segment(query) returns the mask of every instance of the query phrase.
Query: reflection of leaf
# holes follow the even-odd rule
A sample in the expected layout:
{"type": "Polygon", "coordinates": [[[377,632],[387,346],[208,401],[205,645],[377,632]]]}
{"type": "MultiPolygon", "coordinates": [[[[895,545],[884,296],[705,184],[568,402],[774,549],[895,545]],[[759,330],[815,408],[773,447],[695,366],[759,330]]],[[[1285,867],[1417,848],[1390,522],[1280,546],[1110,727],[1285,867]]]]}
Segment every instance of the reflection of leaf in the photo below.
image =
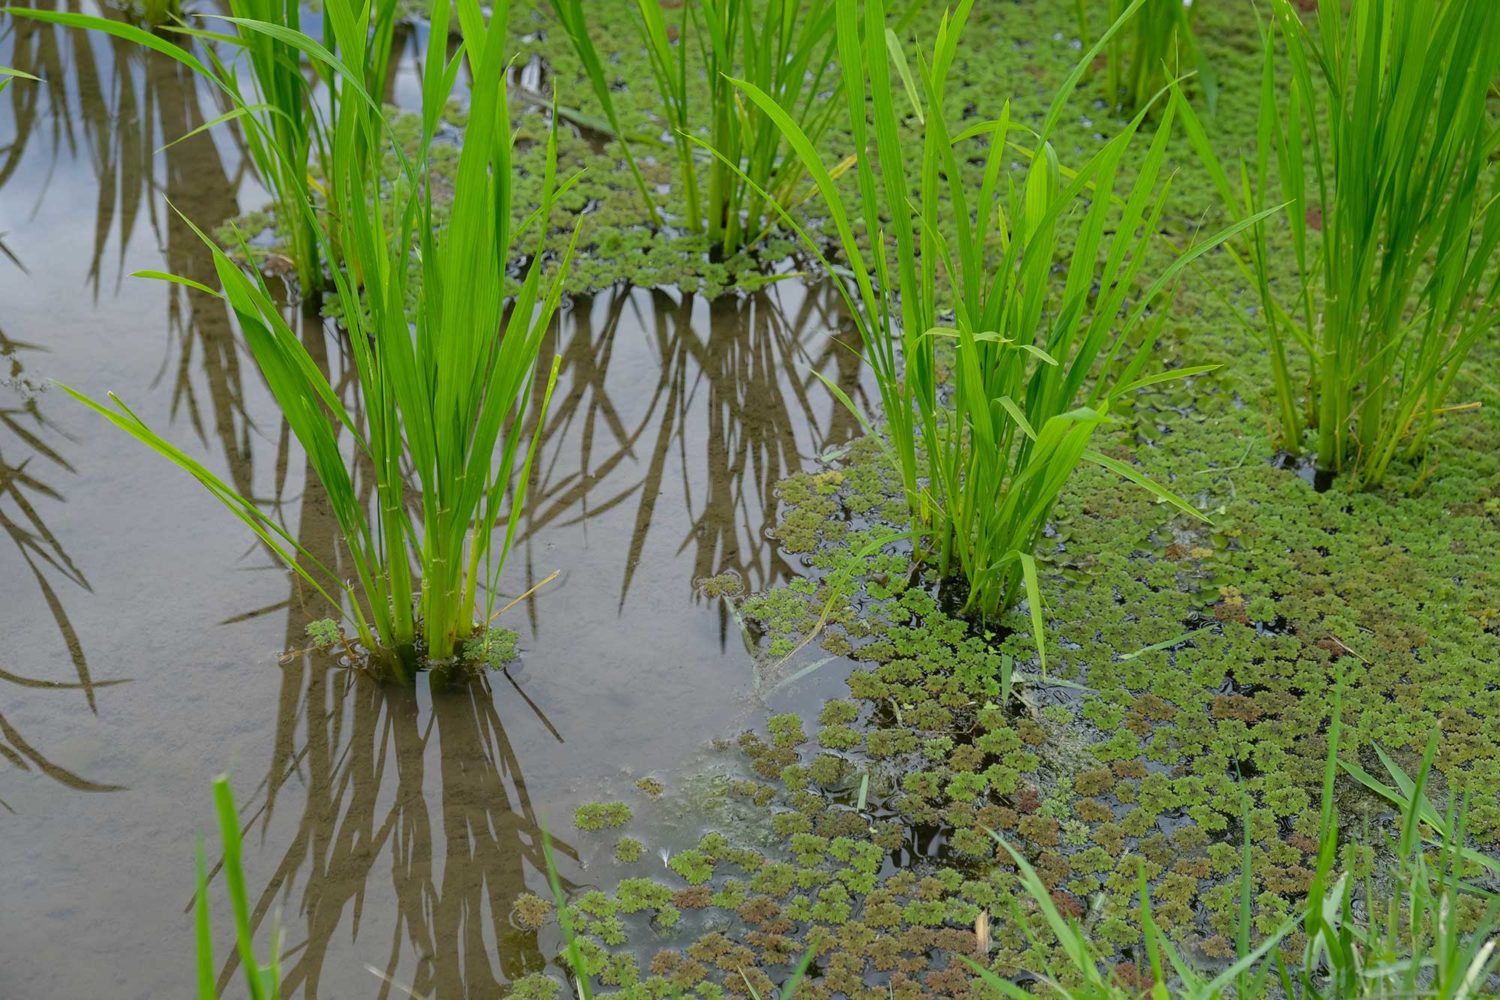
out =
{"type": "Polygon", "coordinates": [[[100,681],[94,681],[88,684],[46,680],[21,676],[0,668],[0,680],[21,687],[44,689],[78,689],[107,687],[130,682],[128,678],[113,679],[100,681]]]}
{"type": "Polygon", "coordinates": [[[839,327],[832,294],[817,286],[805,293],[780,287],[748,296],[706,302],[691,295],[617,288],[596,308],[593,298],[576,299],[559,342],[560,384],[542,438],[541,459],[520,538],[531,543],[547,530],[584,525],[626,504],[635,505],[618,599],[623,608],[652,531],[660,522],[655,502],[665,489],[680,489],[689,518],[677,551],[691,553],[694,579],[733,570],[757,590],[794,572],[760,526],[775,518],[777,482],[799,469],[803,450],[815,455],[858,435],[858,426],[846,410],[830,405],[816,373],[823,373],[852,395],[862,395],[860,357],[826,332],[839,327]],[[617,401],[611,398],[611,384],[623,385],[640,398],[617,401]],[[648,365],[657,375],[648,389],[635,374],[648,365]],[[629,427],[621,412],[638,413],[629,427]],[[705,436],[703,452],[690,451],[705,436]]]}
{"type": "MultiPolygon", "coordinates": [[[[242,829],[268,828],[277,793],[293,779],[306,796],[297,828],[251,909],[255,928],[293,897],[306,924],[288,926],[282,984],[285,995],[316,995],[330,946],[360,931],[359,913],[377,873],[389,871],[397,915],[382,977],[408,982],[416,996],[497,995],[503,983],[546,966],[535,937],[516,930],[509,920],[510,906],[532,877],[545,871],[541,829],[515,751],[504,731],[487,678],[433,685],[430,703],[421,706],[414,691],[379,685],[361,672],[340,668],[308,653],[285,668],[274,764],[260,787],[261,804],[242,818],[242,829]]],[[[232,955],[218,974],[221,989],[236,975],[238,962],[232,955]]],[[[562,852],[577,861],[577,851],[562,844],[562,852]]]]}
{"type": "MultiPolygon", "coordinates": [[[[45,520],[39,502],[61,502],[62,493],[31,470],[36,458],[70,474],[74,468],[43,435],[53,436],[57,433],[32,398],[19,407],[0,408],[0,516],[0,534],[9,539],[30,572],[66,649],[77,679],[75,683],[39,680],[0,669],[0,681],[29,689],[81,690],[91,712],[98,713],[94,689],[102,685],[93,681],[80,639],[49,573],[87,591],[89,582],[45,520]],[[12,464],[4,450],[20,447],[26,456],[12,464]]],[[[65,786],[79,791],[111,791],[122,787],[92,782],[49,760],[0,713],[0,755],[17,769],[38,771],[65,786]]],[[[12,377],[21,378],[20,352],[29,346],[10,340],[0,332],[0,354],[12,357],[12,377]]]]}
{"type": "Polygon", "coordinates": [[[4,239],[4,234],[0,234],[0,256],[4,257],[24,274],[29,274],[29,272],[20,259],[10,248],[6,243],[4,239]]]}
{"type": "Polygon", "coordinates": [[[0,714],[0,735],[11,745],[7,748],[4,744],[0,744],[0,752],[22,769],[29,770],[26,761],[30,761],[41,773],[65,786],[79,791],[102,792],[121,790],[126,786],[96,783],[83,778],[65,768],[50,761],[23,739],[19,732],[0,714]]]}

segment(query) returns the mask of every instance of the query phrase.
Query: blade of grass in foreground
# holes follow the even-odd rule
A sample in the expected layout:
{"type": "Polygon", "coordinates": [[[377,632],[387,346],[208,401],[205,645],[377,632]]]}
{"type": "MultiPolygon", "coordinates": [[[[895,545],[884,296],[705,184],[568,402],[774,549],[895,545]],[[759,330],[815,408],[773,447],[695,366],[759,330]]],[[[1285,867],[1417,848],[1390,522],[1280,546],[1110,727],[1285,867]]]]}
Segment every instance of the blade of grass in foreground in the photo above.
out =
{"type": "MultiPolygon", "coordinates": [[[[263,966],[255,954],[250,921],[250,903],[241,861],[241,842],[238,816],[227,776],[221,775],[213,783],[215,810],[223,846],[222,869],[235,923],[237,949],[248,993],[252,1000],[277,1000],[280,994],[279,939],[273,939],[269,960],[263,966]]],[[[201,835],[197,840],[196,857],[195,932],[197,948],[196,977],[199,1000],[216,1000],[218,993],[214,972],[215,964],[208,899],[209,883],[201,835]]]]}

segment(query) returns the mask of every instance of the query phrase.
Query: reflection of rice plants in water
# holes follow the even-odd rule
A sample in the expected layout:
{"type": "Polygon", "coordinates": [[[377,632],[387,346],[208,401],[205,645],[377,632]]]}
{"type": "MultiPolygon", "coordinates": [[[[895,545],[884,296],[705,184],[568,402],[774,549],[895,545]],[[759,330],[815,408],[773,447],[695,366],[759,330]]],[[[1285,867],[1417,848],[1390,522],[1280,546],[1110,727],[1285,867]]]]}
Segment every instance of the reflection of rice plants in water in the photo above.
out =
{"type": "MultiPolygon", "coordinates": [[[[29,677],[0,661],[0,683],[35,690],[80,691],[91,712],[97,712],[95,690],[121,681],[95,681],[58,585],[65,584],[88,590],[88,579],[45,520],[45,506],[65,499],[51,476],[76,472],[61,450],[60,433],[42,412],[37,396],[38,390],[25,376],[20,352],[39,348],[11,340],[0,330],[0,451],[0,532],[8,539],[44,601],[77,679],[71,682],[29,677]]],[[[42,750],[22,734],[0,711],[0,757],[23,771],[34,770],[71,788],[84,791],[111,791],[121,787],[92,781],[50,760],[42,750]]]]}
{"type": "MultiPolygon", "coordinates": [[[[23,688],[82,691],[91,712],[97,712],[95,689],[103,684],[94,682],[79,638],[51,577],[55,576],[88,591],[89,582],[42,517],[39,506],[49,501],[62,501],[62,494],[42,478],[44,468],[70,473],[76,471],[50,440],[59,433],[42,413],[36,397],[40,388],[26,380],[20,352],[41,349],[36,345],[13,341],[0,329],[0,361],[6,364],[0,383],[0,455],[0,527],[25,564],[45,602],[74,668],[77,682],[61,682],[23,676],[0,665],[0,681],[23,688]],[[17,396],[18,405],[4,397],[17,396]]],[[[69,787],[89,791],[116,790],[119,786],[96,784],[51,761],[0,713],[0,757],[24,772],[33,769],[69,787]]],[[[35,76],[24,70],[6,69],[0,76],[0,96],[17,77],[35,76]]],[[[12,250],[0,243],[6,258],[24,272],[24,266],[12,250]]],[[[22,145],[18,139],[6,153],[15,157],[22,145]]],[[[9,167],[0,171],[0,188],[8,175],[9,167]]],[[[0,798],[0,806],[11,808],[0,798]]]]}
{"type": "MultiPolygon", "coordinates": [[[[683,584],[731,572],[746,590],[759,590],[797,575],[763,527],[775,515],[777,483],[799,470],[804,459],[845,443],[858,434],[858,422],[848,410],[829,403],[817,372],[831,380],[852,398],[863,398],[859,350],[843,336],[845,316],[832,288],[796,286],[713,300],[662,290],[617,289],[572,300],[558,345],[559,383],[545,424],[531,488],[533,501],[519,528],[530,585],[552,567],[535,566],[531,545],[545,533],[561,528],[588,531],[590,522],[620,508],[632,508],[629,549],[620,572],[618,604],[626,605],[650,533],[663,530],[655,506],[666,491],[681,496],[688,518],[676,550],[692,557],[683,584]]],[[[728,627],[728,610],[720,603],[721,628],[728,627]]]]}
{"type": "MultiPolygon", "coordinates": [[[[214,140],[205,134],[175,143],[217,112],[199,99],[193,78],[172,60],[102,36],[94,37],[34,20],[8,19],[9,60],[21,85],[0,90],[15,129],[0,152],[0,189],[13,180],[29,155],[53,165],[85,148],[101,194],[94,204],[94,241],[85,281],[95,299],[102,289],[111,243],[118,247],[120,269],[132,240],[152,239],[180,273],[203,278],[213,262],[192,230],[163,206],[168,202],[216,219],[234,215],[243,166],[231,175],[214,140]]],[[[44,519],[47,505],[64,501],[56,476],[77,472],[64,453],[65,438],[43,411],[43,383],[25,374],[24,357],[41,346],[15,340],[0,333],[0,529],[11,541],[21,561],[46,606],[74,672],[71,682],[40,678],[20,664],[0,663],[0,681],[33,690],[78,690],[91,713],[98,713],[96,690],[122,681],[95,679],[69,613],[63,583],[89,591],[89,580],[44,519]]],[[[181,286],[168,291],[168,323],[173,339],[162,365],[173,381],[174,414],[183,414],[203,441],[219,440],[235,482],[250,488],[250,424],[244,412],[242,372],[224,304],[215,297],[181,286]]],[[[120,786],[98,783],[57,764],[2,716],[0,754],[19,768],[32,769],[80,790],[112,790],[120,786]]],[[[26,271],[24,244],[0,244],[6,263],[26,271]]],[[[47,197],[52,171],[33,168],[44,179],[34,198],[47,197]]]]}
{"type": "MultiPolygon", "coordinates": [[[[57,162],[83,145],[88,151],[99,193],[95,204],[94,241],[86,281],[96,300],[101,292],[111,243],[119,249],[112,283],[122,281],[126,250],[138,239],[154,240],[170,270],[199,282],[213,281],[213,257],[177,211],[206,222],[232,218],[239,212],[238,191],[247,174],[248,162],[229,138],[200,133],[184,139],[220,113],[203,95],[193,73],[174,59],[105,35],[94,35],[27,18],[12,18],[9,23],[10,61],[40,82],[6,93],[16,134],[0,152],[0,189],[30,154],[57,162]],[[143,234],[138,224],[144,218],[150,228],[143,234]]],[[[242,493],[251,490],[251,425],[244,411],[244,370],[229,311],[220,298],[189,286],[167,286],[169,341],[162,362],[162,377],[172,384],[173,419],[184,418],[201,441],[216,439],[228,462],[231,480],[242,493]]],[[[38,202],[49,194],[50,183],[33,193],[38,202]]]]}
{"type": "MultiPolygon", "coordinates": [[[[277,910],[286,935],[282,984],[287,992],[315,995],[330,949],[341,936],[361,934],[360,907],[382,871],[388,871],[395,912],[381,915],[377,924],[390,934],[382,976],[427,997],[497,995],[501,984],[545,967],[534,933],[515,927],[509,915],[531,875],[544,871],[541,828],[517,756],[502,727],[487,678],[461,678],[450,688],[433,687],[429,706],[412,690],[378,684],[361,672],[339,668],[313,652],[286,664],[274,754],[267,776],[249,800],[254,810],[241,816],[246,830],[270,827],[292,781],[303,805],[278,863],[252,901],[253,923],[264,930],[277,910]]],[[[234,959],[220,973],[221,985],[234,975],[234,959]]]]}

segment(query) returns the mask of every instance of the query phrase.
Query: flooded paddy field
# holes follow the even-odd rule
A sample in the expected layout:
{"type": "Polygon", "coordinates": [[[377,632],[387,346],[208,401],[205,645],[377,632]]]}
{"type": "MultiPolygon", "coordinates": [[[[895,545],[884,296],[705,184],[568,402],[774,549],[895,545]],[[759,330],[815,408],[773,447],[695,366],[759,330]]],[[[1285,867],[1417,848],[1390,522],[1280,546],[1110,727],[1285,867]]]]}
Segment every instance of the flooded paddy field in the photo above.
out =
{"type": "MultiPolygon", "coordinates": [[[[913,516],[943,488],[925,471],[906,486],[882,407],[923,375],[903,356],[884,385],[848,259],[875,246],[861,218],[845,241],[809,186],[793,207],[817,253],[774,224],[757,246],[728,253],[687,229],[668,134],[637,165],[669,219],[652,226],[575,48],[549,3],[516,3],[507,44],[517,191],[536,193],[554,122],[560,166],[587,169],[562,196],[539,256],[554,268],[580,230],[559,310],[535,362],[558,379],[544,418],[523,428],[536,449],[495,605],[518,653],[502,668],[384,682],[308,634],[331,606],[192,479],[67,396],[111,394],[278,523],[304,559],[356,576],[333,505],[223,297],[206,234],[237,223],[286,323],[360,429],[371,421],[348,331],[300,289],[272,200],[221,94],[180,63],[123,39],[0,13],[0,65],[23,72],[0,97],[0,999],[187,996],[194,990],[194,849],[205,843],[216,947],[213,993],[244,995],[210,785],[227,772],[237,799],[250,923],[259,950],[280,941],[280,996],[297,997],[707,996],[772,995],[809,955],[798,997],[987,996],[967,957],[1031,991],[1077,975],[1043,917],[1048,904],[1084,928],[1113,998],[1152,985],[1139,893],[1148,885],[1156,924],[1207,977],[1263,941],[1302,955],[1301,921],[1327,863],[1362,887],[1356,909],[1410,878],[1399,818],[1417,808],[1436,865],[1450,806],[1465,816],[1458,923],[1482,945],[1500,857],[1500,465],[1496,340],[1476,342],[1425,445],[1366,489],[1286,450],[1276,434],[1271,355],[1243,322],[1262,308],[1241,264],[1214,247],[1142,310],[1150,371],[1181,372],[1109,396],[1085,461],[1048,504],[1004,603],[984,611],[956,558],[944,577],[913,516]],[[570,927],[559,922],[543,844],[549,841],[570,927]],[[565,955],[570,933],[583,943],[581,971],[565,955]]],[[[1070,2],[976,4],[942,106],[965,128],[1007,110],[1035,129],[1086,48],[1070,2]]],[[[1225,3],[1194,24],[1216,72],[1210,143],[1227,158],[1254,146],[1262,55],[1254,17],[1225,3]]],[[[1228,221],[1194,147],[1177,132],[1160,149],[1172,187],[1133,250],[1154,266],[1228,221]]],[[[417,149],[430,28],[426,6],[402,11],[383,92],[395,149],[417,149]]],[[[1097,60],[1050,137],[1064,163],[1081,163],[1128,128],[1097,60]]],[[[598,37],[628,136],[661,124],[634,31],[598,37]]],[[[966,375],[947,304],[933,320],[932,383],[948,428],[966,375]]],[[[468,132],[472,67],[464,63],[435,135],[454,158],[468,132]]],[[[911,181],[921,181],[922,119],[899,116],[911,181]]],[[[851,148],[850,126],[836,120],[816,144],[835,163],[851,148]]],[[[1053,248],[1052,275],[1073,288],[1071,235],[1053,248]]],[[[463,175],[444,159],[430,180],[440,202],[463,175]]],[[[120,10],[67,1],[38,7],[128,20],[120,10]]],[[[988,161],[977,154],[951,168],[979,190],[988,161]]],[[[1271,228],[1272,266],[1291,267],[1291,236],[1271,228]]],[[[1152,169],[1143,134],[1124,159],[1130,175],[1152,169]]],[[[930,46],[938,5],[906,25],[930,46]]],[[[848,162],[829,184],[859,197],[848,162]]],[[[1024,186],[1029,159],[1002,165],[1024,186]]]]}

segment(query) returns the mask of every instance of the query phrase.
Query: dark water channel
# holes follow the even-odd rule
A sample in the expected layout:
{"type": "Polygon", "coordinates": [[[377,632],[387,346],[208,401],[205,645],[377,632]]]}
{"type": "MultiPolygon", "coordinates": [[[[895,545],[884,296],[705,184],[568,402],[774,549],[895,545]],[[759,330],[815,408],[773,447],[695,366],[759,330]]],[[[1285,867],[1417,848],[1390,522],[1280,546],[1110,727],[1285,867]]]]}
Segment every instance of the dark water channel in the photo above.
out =
{"type": "MultiPolygon", "coordinates": [[[[221,301],[199,292],[128,276],[152,268],[212,282],[210,259],[169,203],[206,228],[266,200],[229,130],[161,148],[219,112],[186,71],[114,41],[0,17],[0,62],[45,78],[0,95],[0,847],[0,999],[188,996],[192,982],[191,904],[195,831],[211,826],[210,779],[230,771],[241,803],[250,884],[262,933],[281,926],[288,996],[495,996],[504,980],[541,967],[546,946],[511,925],[510,902],[525,886],[542,889],[540,825],[555,830],[568,880],[595,878],[570,842],[575,804],[626,789],[640,775],[683,776],[705,744],[755,716],[751,657],[733,616],[695,590],[695,579],[732,568],[758,589],[796,572],[766,535],[777,481],[857,430],[812,373],[816,368],[861,399],[860,370],[828,290],[783,284],[757,295],[710,302],[670,291],[612,290],[570,303],[555,344],[563,362],[528,513],[504,583],[513,596],[557,571],[559,576],[501,620],[521,633],[522,666],[457,691],[388,690],[300,650],[306,621],[325,613],[195,483],[48,386],[53,378],[95,395],[113,390],[151,424],[281,518],[312,553],[338,560],[331,520],[221,301]]],[[[355,384],[336,334],[308,319],[303,334],[347,388],[355,384]]],[[[228,954],[227,913],[218,911],[220,954],[228,954]]]]}

